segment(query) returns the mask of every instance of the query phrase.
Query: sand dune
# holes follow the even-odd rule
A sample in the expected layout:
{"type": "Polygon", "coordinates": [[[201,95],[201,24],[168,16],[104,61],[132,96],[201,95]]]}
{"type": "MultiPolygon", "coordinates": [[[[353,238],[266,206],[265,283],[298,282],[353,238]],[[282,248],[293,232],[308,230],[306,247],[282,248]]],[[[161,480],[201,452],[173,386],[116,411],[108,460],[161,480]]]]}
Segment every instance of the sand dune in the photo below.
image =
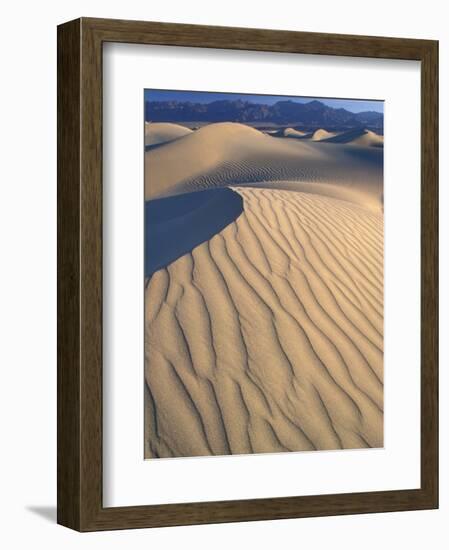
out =
{"type": "Polygon", "coordinates": [[[343,133],[326,139],[325,141],[329,143],[349,143],[357,145],[375,147],[383,147],[384,141],[383,136],[381,136],[372,131],[364,129],[355,129],[343,133]]]}
{"type": "Polygon", "coordinates": [[[170,123],[151,123],[145,122],[145,146],[154,146],[172,141],[189,134],[192,133],[192,130],[181,125],[170,123]]]}
{"type": "MultiPolygon", "coordinates": [[[[232,189],[243,197],[244,213],[213,237],[153,275],[146,283],[145,376],[146,386],[145,457],[189,456],[376,447],[383,446],[383,216],[352,202],[318,194],[236,186],[232,189]]],[[[191,135],[167,147],[192,139],[191,135]]],[[[313,148],[310,154],[320,158],[313,148]]]]}
{"type": "Polygon", "coordinates": [[[337,133],[335,132],[330,132],[324,129],[317,129],[313,134],[311,138],[314,141],[320,141],[331,138],[337,135],[337,133]]]}
{"type": "Polygon", "coordinates": [[[292,128],[286,128],[279,131],[281,132],[278,135],[285,137],[302,139],[308,136],[306,132],[296,130],[292,128]]]}
{"type": "Polygon", "coordinates": [[[179,139],[147,152],[145,156],[145,195],[146,199],[199,190],[232,185],[273,186],[322,193],[353,201],[375,210],[382,209],[382,150],[348,144],[316,142],[297,139],[281,139],[267,135],[257,130],[241,124],[231,123],[218,123],[209,125],[179,139]]]}
{"type": "MultiPolygon", "coordinates": [[[[240,123],[215,123],[159,143],[145,153],[145,184],[147,236],[145,299],[145,458],[381,447],[383,443],[383,164],[382,137],[362,129],[337,135],[323,130],[300,137],[291,132],[277,138],[240,123]]],[[[174,136],[175,131],[164,124],[160,134],[174,136]]]]}

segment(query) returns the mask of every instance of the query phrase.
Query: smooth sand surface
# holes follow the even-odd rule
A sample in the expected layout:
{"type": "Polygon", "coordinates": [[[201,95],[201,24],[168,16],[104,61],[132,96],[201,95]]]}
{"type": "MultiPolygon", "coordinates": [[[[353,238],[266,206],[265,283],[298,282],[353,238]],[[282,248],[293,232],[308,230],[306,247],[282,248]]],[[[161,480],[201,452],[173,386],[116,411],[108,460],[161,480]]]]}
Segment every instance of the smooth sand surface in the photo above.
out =
{"type": "Polygon", "coordinates": [[[189,134],[192,133],[192,130],[181,125],[170,123],[157,123],[145,122],[145,146],[153,146],[169,142],[189,134]]]}
{"type": "Polygon", "coordinates": [[[383,447],[383,261],[382,150],[375,147],[274,138],[242,125],[225,123],[211,125],[147,153],[146,197],[227,186],[243,198],[243,213],[214,236],[145,279],[145,458],[383,447]]]}

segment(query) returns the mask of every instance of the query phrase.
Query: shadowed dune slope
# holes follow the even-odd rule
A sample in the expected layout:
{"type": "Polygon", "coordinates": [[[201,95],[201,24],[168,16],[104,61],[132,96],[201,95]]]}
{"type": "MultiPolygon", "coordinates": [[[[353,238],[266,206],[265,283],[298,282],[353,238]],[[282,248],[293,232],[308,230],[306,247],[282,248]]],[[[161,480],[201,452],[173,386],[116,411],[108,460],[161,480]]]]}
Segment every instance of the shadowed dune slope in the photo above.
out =
{"type": "Polygon", "coordinates": [[[244,199],[244,212],[218,234],[146,280],[145,391],[145,454],[146,458],[375,447],[383,446],[383,216],[352,203],[316,194],[263,188],[233,187],[244,199]]]}
{"type": "MultiPolygon", "coordinates": [[[[382,209],[382,169],[383,157],[381,149],[345,144],[317,142],[301,139],[281,139],[264,134],[257,130],[241,124],[231,123],[219,123],[206,126],[188,135],[145,153],[145,199],[232,185],[257,185],[266,186],[273,181],[279,188],[279,182],[298,182],[297,190],[307,191],[306,184],[321,184],[330,186],[346,200],[350,195],[354,201],[374,209],[382,209]]],[[[314,185],[311,192],[320,193],[319,189],[314,185]]]]}
{"type": "Polygon", "coordinates": [[[357,145],[375,147],[383,147],[384,141],[383,136],[381,136],[372,131],[364,129],[354,129],[356,130],[351,130],[327,139],[325,141],[329,143],[338,143],[343,144],[349,143],[357,145]]]}
{"type": "Polygon", "coordinates": [[[181,125],[170,123],[151,123],[145,122],[145,146],[151,146],[158,145],[172,141],[189,134],[192,133],[192,130],[181,125]]]}
{"type": "Polygon", "coordinates": [[[243,201],[240,195],[228,188],[222,188],[179,195],[147,201],[145,205],[145,276],[150,276],[156,271],[169,264],[190,251],[195,247],[209,239],[238,217],[243,212],[243,201]]]}

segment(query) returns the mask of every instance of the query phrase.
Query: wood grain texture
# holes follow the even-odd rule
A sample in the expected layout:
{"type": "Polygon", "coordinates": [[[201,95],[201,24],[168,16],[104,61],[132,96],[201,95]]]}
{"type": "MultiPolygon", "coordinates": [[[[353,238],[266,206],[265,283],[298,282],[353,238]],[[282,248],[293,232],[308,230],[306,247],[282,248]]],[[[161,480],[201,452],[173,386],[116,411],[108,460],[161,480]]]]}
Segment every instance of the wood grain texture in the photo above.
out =
{"type": "Polygon", "coordinates": [[[79,250],[80,208],[79,204],[80,186],[80,61],[80,21],[75,21],[58,28],[58,91],[57,116],[58,138],[58,160],[57,173],[58,185],[57,208],[57,229],[58,233],[57,256],[58,273],[57,350],[58,365],[57,374],[58,401],[57,420],[58,455],[57,459],[58,493],[58,504],[57,515],[58,522],[76,529],[80,528],[80,513],[79,474],[80,462],[79,447],[81,438],[80,427],[80,336],[79,332],[80,320],[80,259],[79,250]]]}
{"type": "Polygon", "coordinates": [[[432,497],[436,508],[438,504],[438,42],[431,42],[428,47],[421,61],[421,161],[422,168],[421,183],[421,480],[422,490],[427,491],[432,497]]]}
{"type": "Polygon", "coordinates": [[[96,19],[81,19],[59,26],[58,31],[58,523],[80,531],[148,527],[380,512],[434,508],[438,506],[438,255],[438,191],[438,43],[434,41],[217,27],[96,19]],[[422,292],[421,463],[422,489],[363,493],[129,507],[104,508],[102,504],[102,122],[102,45],[104,41],[264,51],[420,60],[422,69],[422,292]]]}

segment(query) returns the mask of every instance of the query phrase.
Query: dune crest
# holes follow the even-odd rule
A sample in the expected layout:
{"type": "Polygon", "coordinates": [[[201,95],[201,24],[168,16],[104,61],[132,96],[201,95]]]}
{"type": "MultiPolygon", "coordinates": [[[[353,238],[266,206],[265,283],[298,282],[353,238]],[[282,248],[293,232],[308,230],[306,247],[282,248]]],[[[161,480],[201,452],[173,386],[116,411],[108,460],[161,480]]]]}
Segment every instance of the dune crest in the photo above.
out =
{"type": "Polygon", "coordinates": [[[150,146],[159,145],[170,142],[192,133],[192,130],[181,125],[170,123],[153,123],[145,122],[145,146],[150,146]]]}
{"type": "Polygon", "coordinates": [[[289,127],[282,130],[281,130],[279,135],[282,135],[283,137],[296,138],[302,139],[306,137],[307,137],[307,133],[302,131],[297,130],[289,127]]]}
{"type": "Polygon", "coordinates": [[[232,188],[243,197],[245,212],[213,238],[154,274],[146,283],[145,388],[146,411],[145,454],[146,458],[374,447],[382,447],[383,440],[383,217],[353,203],[315,194],[272,189],[232,188]]]}
{"type": "Polygon", "coordinates": [[[311,138],[314,141],[320,141],[331,138],[337,135],[336,132],[330,132],[324,129],[317,129],[313,134],[311,138]]]}

